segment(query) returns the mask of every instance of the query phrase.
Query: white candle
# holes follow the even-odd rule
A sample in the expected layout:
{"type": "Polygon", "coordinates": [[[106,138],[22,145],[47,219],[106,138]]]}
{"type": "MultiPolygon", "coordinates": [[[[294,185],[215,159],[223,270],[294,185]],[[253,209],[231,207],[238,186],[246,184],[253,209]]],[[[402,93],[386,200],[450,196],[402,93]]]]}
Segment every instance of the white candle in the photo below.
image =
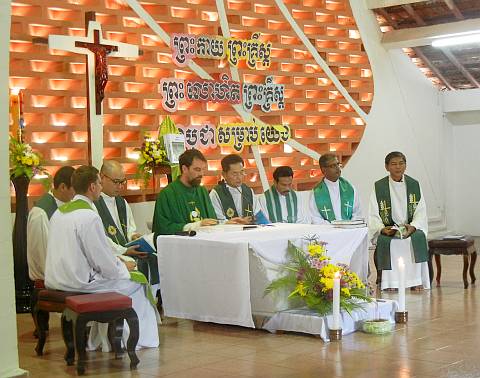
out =
{"type": "Polygon", "coordinates": [[[399,306],[398,311],[400,312],[404,312],[405,310],[405,265],[402,257],[398,258],[398,275],[399,279],[398,292],[399,296],[398,297],[399,306]]]}
{"type": "Polygon", "coordinates": [[[331,329],[337,330],[340,329],[340,274],[339,272],[335,272],[333,282],[333,307],[332,305],[333,312],[333,323],[331,329]]]}

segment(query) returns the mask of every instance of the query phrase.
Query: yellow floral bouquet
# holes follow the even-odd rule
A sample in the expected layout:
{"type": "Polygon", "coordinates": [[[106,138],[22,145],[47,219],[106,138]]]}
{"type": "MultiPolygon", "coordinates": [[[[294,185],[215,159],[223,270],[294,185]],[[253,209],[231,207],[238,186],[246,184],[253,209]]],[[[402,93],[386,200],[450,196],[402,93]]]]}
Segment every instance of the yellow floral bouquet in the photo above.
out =
{"type": "Polygon", "coordinates": [[[137,176],[142,177],[146,186],[148,182],[152,176],[155,168],[162,166],[168,166],[170,165],[164,145],[163,140],[155,139],[151,138],[149,134],[144,134],[144,141],[139,149],[138,148],[139,154],[137,172],[137,176]]]}
{"type": "Polygon", "coordinates": [[[33,151],[30,145],[22,142],[10,135],[9,148],[10,178],[14,178],[19,177],[23,175],[28,177],[31,180],[34,175],[41,174],[47,176],[47,179],[50,176],[48,172],[41,164],[41,159],[39,154],[33,151]]]}
{"type": "Polygon", "coordinates": [[[353,310],[361,307],[362,302],[370,302],[371,298],[366,295],[365,286],[356,273],[352,272],[346,264],[333,264],[327,253],[326,243],[318,240],[316,236],[305,238],[309,241],[306,251],[289,242],[288,251],[289,261],[283,265],[282,269],[286,274],[282,277],[275,280],[266,288],[266,294],[279,290],[288,290],[290,299],[298,299],[309,308],[316,311],[322,316],[332,312],[332,305],[334,278],[336,272],[340,273],[340,307],[349,313],[353,310]]]}

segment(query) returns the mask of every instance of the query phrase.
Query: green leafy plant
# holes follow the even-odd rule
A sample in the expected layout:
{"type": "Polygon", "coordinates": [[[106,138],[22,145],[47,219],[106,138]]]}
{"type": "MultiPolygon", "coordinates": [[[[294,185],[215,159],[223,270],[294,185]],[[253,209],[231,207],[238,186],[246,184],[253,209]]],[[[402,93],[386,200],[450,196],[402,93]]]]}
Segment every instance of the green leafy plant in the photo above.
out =
{"type": "Polygon", "coordinates": [[[296,299],[322,316],[331,313],[333,293],[334,277],[337,272],[340,276],[340,307],[349,313],[361,307],[361,302],[370,302],[372,299],[366,295],[365,286],[356,273],[351,271],[346,264],[333,264],[327,253],[326,243],[319,240],[314,236],[305,239],[309,241],[306,252],[289,241],[287,256],[289,261],[282,266],[283,276],[271,282],[265,291],[266,295],[279,290],[288,290],[290,299],[296,299]]]}

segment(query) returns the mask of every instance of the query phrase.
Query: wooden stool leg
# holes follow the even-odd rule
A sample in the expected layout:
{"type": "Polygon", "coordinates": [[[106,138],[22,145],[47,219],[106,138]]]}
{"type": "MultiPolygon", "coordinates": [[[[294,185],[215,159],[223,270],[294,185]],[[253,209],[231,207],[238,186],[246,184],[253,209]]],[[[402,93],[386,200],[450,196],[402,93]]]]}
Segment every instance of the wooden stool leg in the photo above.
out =
{"type": "Polygon", "coordinates": [[[75,336],[75,348],[77,352],[77,374],[82,376],[85,372],[86,356],[86,341],[84,336],[85,334],[85,329],[87,321],[80,315],[73,321],[73,325],[75,336]]]}
{"type": "Polygon", "coordinates": [[[108,335],[109,339],[112,349],[115,354],[115,359],[121,359],[123,354],[122,342],[123,328],[124,319],[123,318],[117,319],[109,323],[108,331],[108,335]]]}
{"type": "Polygon", "coordinates": [[[467,254],[463,255],[463,259],[464,263],[463,268],[463,273],[464,289],[467,289],[468,287],[468,280],[467,276],[469,265],[469,256],[470,255],[467,254]]]}
{"type": "Polygon", "coordinates": [[[437,254],[434,255],[435,259],[435,262],[437,270],[436,278],[437,286],[440,286],[441,274],[441,256],[437,254]]]}
{"type": "Polygon", "coordinates": [[[127,313],[125,319],[128,324],[130,332],[129,337],[127,341],[127,352],[129,356],[130,360],[130,369],[133,370],[138,366],[139,360],[136,354],[136,346],[138,342],[139,336],[139,325],[138,318],[136,313],[133,309],[129,309],[127,313]]]}
{"type": "Polygon", "coordinates": [[[75,356],[74,338],[73,327],[72,321],[67,320],[66,316],[62,313],[61,322],[61,327],[63,339],[66,346],[66,350],[64,358],[68,366],[72,366],[74,364],[75,356]]]}
{"type": "Polygon", "coordinates": [[[34,317],[37,328],[38,340],[35,349],[37,356],[43,356],[43,350],[46,340],[46,334],[48,326],[49,315],[46,311],[35,309],[34,312],[34,317]]]}
{"type": "Polygon", "coordinates": [[[471,280],[471,283],[474,284],[476,280],[475,274],[474,273],[474,269],[477,257],[477,254],[475,250],[471,255],[470,267],[469,272],[471,280]]]}

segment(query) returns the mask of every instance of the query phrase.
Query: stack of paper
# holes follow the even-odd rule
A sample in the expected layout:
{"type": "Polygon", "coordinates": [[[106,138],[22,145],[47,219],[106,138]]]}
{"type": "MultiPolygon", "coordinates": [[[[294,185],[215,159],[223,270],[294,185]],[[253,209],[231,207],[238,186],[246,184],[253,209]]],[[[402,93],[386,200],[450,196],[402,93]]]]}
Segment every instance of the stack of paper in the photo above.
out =
{"type": "Polygon", "coordinates": [[[330,223],[335,227],[340,228],[358,228],[367,227],[367,225],[364,220],[365,219],[358,219],[354,220],[334,220],[330,223]]]}

